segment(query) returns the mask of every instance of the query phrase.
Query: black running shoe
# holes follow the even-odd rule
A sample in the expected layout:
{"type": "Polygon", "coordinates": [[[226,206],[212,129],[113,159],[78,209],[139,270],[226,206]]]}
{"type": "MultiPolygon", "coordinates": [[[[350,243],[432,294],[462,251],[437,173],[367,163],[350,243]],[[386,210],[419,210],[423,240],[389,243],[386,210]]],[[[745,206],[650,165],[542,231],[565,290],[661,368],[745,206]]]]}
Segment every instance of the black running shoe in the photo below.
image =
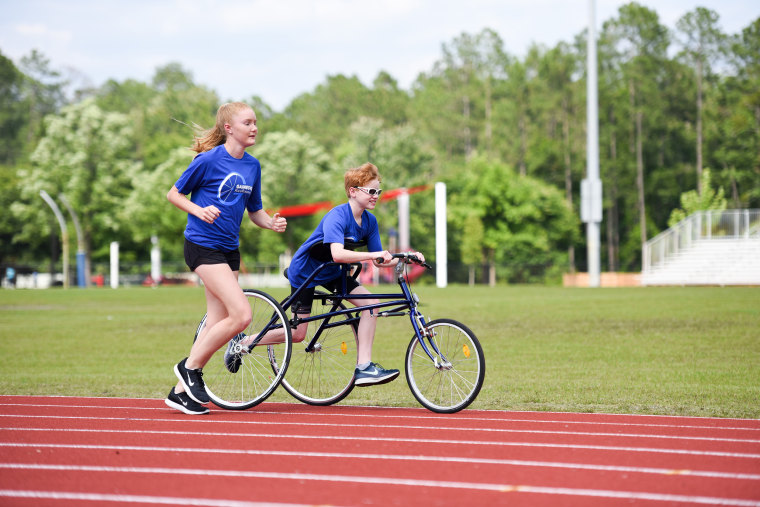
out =
{"type": "Polygon", "coordinates": [[[360,387],[364,386],[377,385],[387,383],[393,380],[399,376],[399,370],[395,369],[386,370],[381,365],[371,362],[367,368],[363,370],[356,368],[355,371],[354,385],[360,387]]]}
{"type": "Polygon", "coordinates": [[[182,384],[187,394],[190,398],[198,403],[203,404],[208,403],[210,399],[205,389],[205,384],[203,380],[203,376],[202,369],[187,369],[185,365],[187,357],[178,363],[174,368],[175,374],[182,384]]]}
{"type": "Polygon", "coordinates": [[[196,402],[189,397],[186,392],[176,393],[174,386],[165,401],[166,405],[189,415],[200,415],[207,414],[210,412],[208,408],[196,402]]]}
{"type": "Polygon", "coordinates": [[[242,352],[235,352],[236,345],[246,337],[245,333],[240,333],[231,339],[224,354],[224,362],[226,369],[232,373],[236,373],[239,369],[243,359],[241,358],[242,352]]]}

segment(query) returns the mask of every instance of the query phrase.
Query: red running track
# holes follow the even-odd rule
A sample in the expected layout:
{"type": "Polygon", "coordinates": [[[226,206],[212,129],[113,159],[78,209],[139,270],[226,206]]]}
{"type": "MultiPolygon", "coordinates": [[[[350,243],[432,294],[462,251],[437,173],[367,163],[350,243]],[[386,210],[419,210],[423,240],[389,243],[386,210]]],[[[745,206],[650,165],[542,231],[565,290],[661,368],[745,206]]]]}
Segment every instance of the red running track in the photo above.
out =
{"type": "Polygon", "coordinates": [[[265,403],[246,411],[226,411],[213,407],[210,415],[191,417],[165,407],[163,400],[143,399],[0,396],[0,506],[159,505],[243,506],[248,505],[337,505],[463,506],[712,505],[760,506],[760,420],[593,414],[484,411],[468,410],[452,415],[438,415],[423,409],[340,406],[315,407],[299,404],[265,403]]]}

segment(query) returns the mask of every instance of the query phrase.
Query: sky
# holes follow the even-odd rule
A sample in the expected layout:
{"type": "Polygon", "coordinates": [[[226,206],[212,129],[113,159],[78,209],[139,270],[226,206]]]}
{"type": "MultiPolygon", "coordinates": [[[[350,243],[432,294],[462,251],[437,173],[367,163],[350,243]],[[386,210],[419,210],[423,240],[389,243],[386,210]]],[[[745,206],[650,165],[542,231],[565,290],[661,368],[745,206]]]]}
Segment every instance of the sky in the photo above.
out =
{"type": "MultiPolygon", "coordinates": [[[[380,71],[388,72],[407,91],[420,73],[430,71],[442,54],[442,47],[464,33],[474,35],[486,28],[494,29],[504,41],[506,52],[521,58],[533,42],[551,47],[560,42],[570,42],[589,25],[590,0],[113,0],[0,0],[0,53],[17,63],[35,48],[49,59],[52,68],[70,73],[81,85],[100,86],[109,79],[150,82],[157,68],[175,62],[191,73],[194,81],[217,92],[221,100],[245,100],[257,94],[276,111],[282,111],[295,96],[312,91],[330,75],[356,76],[369,87],[380,71]]],[[[760,16],[760,0],[638,0],[640,4],[657,12],[661,23],[674,30],[678,18],[700,6],[717,11],[723,32],[736,34],[760,16]]],[[[595,26],[599,32],[603,22],[615,17],[624,0],[595,0],[595,26]]]]}

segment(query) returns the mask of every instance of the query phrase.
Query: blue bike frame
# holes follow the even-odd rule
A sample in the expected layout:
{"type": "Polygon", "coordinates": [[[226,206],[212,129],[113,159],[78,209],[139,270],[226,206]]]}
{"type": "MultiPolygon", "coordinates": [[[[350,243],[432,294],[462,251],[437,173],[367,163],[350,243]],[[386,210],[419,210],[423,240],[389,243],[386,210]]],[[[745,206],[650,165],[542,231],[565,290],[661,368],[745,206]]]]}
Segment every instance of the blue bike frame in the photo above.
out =
{"type": "MultiPolygon", "coordinates": [[[[293,301],[314,279],[318,273],[327,267],[336,265],[341,267],[341,289],[335,293],[325,294],[315,294],[315,298],[333,302],[330,312],[301,318],[296,313],[290,321],[290,325],[294,330],[299,324],[317,321],[322,321],[319,327],[305,349],[309,353],[317,342],[322,331],[328,328],[343,325],[352,325],[360,319],[359,313],[366,310],[372,312],[389,307],[389,310],[377,312],[378,317],[400,316],[408,313],[415,335],[423,349],[432,361],[436,360],[427,345],[425,338],[437,355],[445,360],[427,331],[425,317],[416,309],[420,299],[415,295],[411,293],[405,278],[404,259],[400,259],[394,270],[396,279],[401,289],[402,293],[370,294],[347,294],[347,276],[357,277],[362,266],[359,262],[350,264],[331,262],[322,263],[297,290],[280,303],[284,311],[289,309],[293,301]],[[348,299],[354,300],[365,299],[389,300],[388,301],[342,309],[337,309],[342,301],[348,299]],[[338,316],[347,316],[348,318],[335,322],[330,322],[332,318],[338,316]],[[350,275],[352,267],[358,270],[350,275]]],[[[252,349],[260,338],[257,338],[251,346],[252,349]]]]}

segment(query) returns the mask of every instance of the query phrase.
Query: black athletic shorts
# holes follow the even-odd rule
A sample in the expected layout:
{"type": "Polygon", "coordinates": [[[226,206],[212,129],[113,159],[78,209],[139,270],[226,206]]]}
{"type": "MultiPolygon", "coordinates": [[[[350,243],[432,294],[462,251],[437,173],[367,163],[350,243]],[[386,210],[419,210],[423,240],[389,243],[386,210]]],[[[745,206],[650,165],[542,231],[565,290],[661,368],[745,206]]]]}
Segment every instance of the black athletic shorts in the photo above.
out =
{"type": "MultiPolygon", "coordinates": [[[[293,314],[311,314],[315,288],[304,288],[291,305],[291,310],[293,314]]],[[[342,276],[321,285],[331,293],[335,292],[341,289],[342,280],[342,276]]],[[[347,277],[346,289],[349,294],[357,287],[361,285],[355,278],[347,277]]],[[[299,288],[291,286],[291,295],[299,288]]]]}
{"type": "Polygon", "coordinates": [[[205,264],[228,264],[232,271],[239,271],[240,267],[240,254],[239,249],[228,251],[217,250],[204,247],[196,244],[185,239],[184,246],[184,255],[187,266],[193,271],[199,266],[205,264]]]}

